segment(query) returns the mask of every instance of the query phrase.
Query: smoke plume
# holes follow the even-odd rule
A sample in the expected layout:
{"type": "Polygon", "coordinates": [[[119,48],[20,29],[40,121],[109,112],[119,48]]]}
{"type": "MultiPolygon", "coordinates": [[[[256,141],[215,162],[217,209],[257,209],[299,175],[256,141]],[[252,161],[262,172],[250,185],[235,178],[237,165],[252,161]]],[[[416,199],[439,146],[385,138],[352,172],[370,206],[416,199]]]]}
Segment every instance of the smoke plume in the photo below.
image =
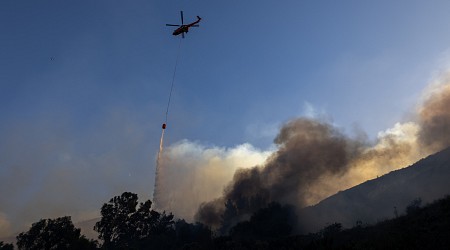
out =
{"type": "Polygon", "coordinates": [[[248,219],[252,214],[272,201],[295,204],[304,206],[309,194],[309,187],[326,174],[339,175],[346,172],[350,162],[357,156],[362,149],[362,145],[357,141],[346,136],[330,124],[310,119],[301,118],[289,122],[282,128],[275,141],[279,149],[271,155],[263,166],[242,170],[236,172],[231,183],[226,187],[223,197],[208,203],[201,205],[196,218],[200,221],[215,227],[227,227],[243,219],[248,219]],[[228,214],[227,209],[231,209],[236,212],[234,218],[226,218],[233,222],[223,222],[224,214],[228,214]]]}
{"type": "Polygon", "coordinates": [[[432,89],[419,107],[412,122],[398,123],[392,128],[379,133],[377,141],[371,144],[360,137],[352,138],[339,131],[339,129],[325,121],[301,118],[290,121],[283,126],[274,141],[279,148],[268,158],[264,164],[247,169],[237,170],[232,180],[224,190],[223,195],[209,202],[201,204],[196,215],[197,220],[213,227],[218,228],[224,233],[232,226],[238,222],[249,218],[251,214],[273,201],[302,207],[313,204],[339,191],[413,163],[426,155],[441,150],[450,145],[450,86],[449,77],[444,77],[439,84],[432,89]]]}
{"type": "Polygon", "coordinates": [[[441,150],[449,145],[450,139],[450,74],[448,74],[439,82],[434,85],[427,95],[423,105],[419,110],[419,120],[418,122],[421,129],[418,134],[418,139],[421,146],[433,152],[441,150]]]}
{"type": "Polygon", "coordinates": [[[161,163],[157,178],[162,178],[158,184],[159,191],[161,195],[158,198],[158,209],[173,212],[176,216],[189,221],[193,221],[194,215],[201,203],[206,202],[220,196],[225,186],[232,178],[235,171],[239,169],[245,169],[263,163],[271,152],[258,150],[249,144],[238,145],[232,148],[225,148],[210,146],[205,146],[192,141],[184,140],[165,148],[160,163],[161,163]]]}

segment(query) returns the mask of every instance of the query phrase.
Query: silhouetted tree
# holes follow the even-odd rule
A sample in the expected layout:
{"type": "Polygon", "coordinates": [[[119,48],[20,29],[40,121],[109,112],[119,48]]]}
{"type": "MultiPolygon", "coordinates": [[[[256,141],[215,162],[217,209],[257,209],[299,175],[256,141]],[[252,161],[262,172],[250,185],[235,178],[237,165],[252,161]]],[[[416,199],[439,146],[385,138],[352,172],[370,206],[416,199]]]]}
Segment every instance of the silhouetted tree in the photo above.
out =
{"type": "Polygon", "coordinates": [[[238,211],[235,204],[233,203],[231,199],[228,199],[226,203],[224,204],[225,208],[224,212],[221,217],[221,226],[218,232],[222,235],[226,235],[231,227],[236,223],[237,223],[236,219],[238,218],[238,211]]]}
{"type": "Polygon", "coordinates": [[[394,214],[395,218],[398,218],[398,213],[397,208],[398,207],[394,206],[394,214]]]}
{"type": "Polygon", "coordinates": [[[341,232],[342,230],[342,224],[340,223],[334,223],[324,228],[319,232],[321,236],[321,237],[325,238],[329,238],[334,236],[341,232]]]}
{"type": "Polygon", "coordinates": [[[48,249],[96,249],[97,244],[96,241],[88,240],[85,236],[80,234],[80,229],[74,227],[70,216],[53,219],[43,219],[38,222],[32,224],[32,226],[29,231],[20,233],[17,237],[17,245],[19,249],[35,250],[48,249]]]}
{"type": "Polygon", "coordinates": [[[125,192],[120,196],[116,196],[102,206],[101,211],[101,220],[95,224],[94,230],[99,232],[99,239],[104,240],[103,248],[110,249],[133,249],[152,248],[163,249],[171,247],[174,243],[175,236],[173,214],[166,215],[165,212],[160,213],[151,209],[152,203],[150,200],[139,204],[138,209],[138,195],[129,192],[125,192]]]}
{"type": "Polygon", "coordinates": [[[271,239],[289,235],[292,229],[292,223],[296,222],[295,216],[293,211],[293,207],[289,206],[282,206],[278,203],[272,202],[265,208],[260,209],[254,214],[252,216],[249,221],[241,222],[239,223],[230,230],[230,236],[234,239],[240,240],[243,239],[271,239]]]}
{"type": "Polygon", "coordinates": [[[14,248],[13,244],[7,243],[2,242],[4,241],[0,241],[0,250],[13,250],[14,248]]]}
{"type": "Polygon", "coordinates": [[[362,222],[361,220],[357,220],[355,226],[357,228],[361,228],[363,223],[362,222]]]}
{"type": "Polygon", "coordinates": [[[188,223],[183,220],[179,220],[175,223],[175,227],[177,242],[177,247],[185,249],[210,249],[212,242],[212,231],[208,227],[203,224],[199,223],[194,224],[188,223]]]}
{"type": "Polygon", "coordinates": [[[409,214],[413,213],[419,210],[421,206],[422,202],[422,200],[421,198],[417,198],[413,200],[412,200],[408,206],[406,208],[406,213],[409,214]]]}

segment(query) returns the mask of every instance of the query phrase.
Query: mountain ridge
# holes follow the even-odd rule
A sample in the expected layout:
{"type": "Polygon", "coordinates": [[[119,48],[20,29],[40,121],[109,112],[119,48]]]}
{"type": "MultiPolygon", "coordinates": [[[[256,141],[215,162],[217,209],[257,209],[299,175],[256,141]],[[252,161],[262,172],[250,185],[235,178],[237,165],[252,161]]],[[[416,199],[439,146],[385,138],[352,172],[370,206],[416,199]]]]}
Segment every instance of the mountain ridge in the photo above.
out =
{"type": "Polygon", "coordinates": [[[315,205],[301,209],[299,213],[300,221],[299,231],[304,232],[314,232],[327,225],[337,222],[341,223],[344,227],[349,228],[354,226],[358,223],[372,224],[382,219],[392,218],[404,212],[407,206],[415,199],[420,198],[424,203],[429,203],[446,195],[450,194],[450,185],[448,181],[450,178],[450,147],[426,157],[407,167],[393,171],[377,178],[365,182],[335,194],[321,201],[315,205]]]}

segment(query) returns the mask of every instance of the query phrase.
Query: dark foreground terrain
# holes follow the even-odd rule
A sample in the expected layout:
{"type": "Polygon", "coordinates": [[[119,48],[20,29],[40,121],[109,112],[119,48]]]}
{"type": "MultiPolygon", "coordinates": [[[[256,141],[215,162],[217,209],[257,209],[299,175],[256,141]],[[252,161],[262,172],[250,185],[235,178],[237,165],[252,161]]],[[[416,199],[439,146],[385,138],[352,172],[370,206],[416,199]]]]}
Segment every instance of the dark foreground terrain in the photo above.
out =
{"type": "MultiPolygon", "coordinates": [[[[171,215],[159,214],[155,212],[136,221],[126,219],[110,224],[106,227],[102,227],[102,223],[106,223],[110,219],[109,214],[96,224],[97,229],[104,234],[101,242],[86,239],[72,224],[69,217],[45,220],[35,223],[29,231],[21,234],[17,237],[17,246],[21,249],[243,249],[391,249],[449,249],[450,243],[450,196],[427,205],[421,208],[421,199],[414,200],[406,209],[406,214],[393,219],[381,221],[373,225],[364,225],[361,221],[352,228],[346,229],[338,222],[331,224],[315,233],[304,235],[290,235],[291,229],[288,217],[284,216],[286,207],[277,204],[273,204],[257,213],[249,221],[239,223],[231,229],[228,236],[217,236],[206,227],[200,224],[190,224],[183,221],[173,221],[171,215]],[[147,234],[142,234],[146,229],[139,226],[133,229],[128,222],[138,225],[148,219],[152,220],[152,226],[147,234]]],[[[12,244],[0,242],[0,250],[15,248],[12,244]]],[[[143,203],[140,208],[131,216],[141,215],[146,203],[143,203]]]]}
{"type": "Polygon", "coordinates": [[[407,214],[394,219],[379,222],[374,225],[358,225],[350,229],[343,229],[340,223],[330,225],[314,234],[304,235],[298,235],[269,240],[244,240],[236,241],[229,237],[218,238],[214,240],[214,245],[215,249],[450,249],[450,196],[446,197],[422,208],[419,207],[420,202],[412,203],[407,209],[407,214]]]}

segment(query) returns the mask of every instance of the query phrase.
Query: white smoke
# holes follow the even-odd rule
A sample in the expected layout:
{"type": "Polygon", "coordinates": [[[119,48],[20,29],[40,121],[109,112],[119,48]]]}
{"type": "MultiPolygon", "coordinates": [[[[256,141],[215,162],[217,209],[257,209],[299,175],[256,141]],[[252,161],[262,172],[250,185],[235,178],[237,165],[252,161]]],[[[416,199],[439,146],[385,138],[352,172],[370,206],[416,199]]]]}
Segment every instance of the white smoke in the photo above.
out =
{"type": "Polygon", "coordinates": [[[438,75],[431,81],[423,92],[417,106],[412,112],[411,118],[409,122],[397,123],[391,128],[385,130],[378,133],[376,143],[372,146],[367,147],[361,155],[350,163],[352,167],[343,175],[325,175],[313,185],[309,189],[309,196],[306,201],[306,205],[312,205],[340,190],[344,190],[361,183],[367,180],[376,178],[397,169],[409,166],[424,157],[450,146],[450,72],[446,71],[438,75]]]}
{"type": "Polygon", "coordinates": [[[221,196],[224,188],[232,178],[236,170],[240,168],[249,168],[262,164],[271,153],[270,151],[265,151],[258,149],[247,143],[230,148],[203,145],[197,142],[192,142],[187,140],[183,140],[168,147],[164,150],[161,170],[164,180],[162,180],[161,195],[158,206],[159,208],[172,212],[178,217],[191,221],[200,204],[202,203],[221,196]]]}

